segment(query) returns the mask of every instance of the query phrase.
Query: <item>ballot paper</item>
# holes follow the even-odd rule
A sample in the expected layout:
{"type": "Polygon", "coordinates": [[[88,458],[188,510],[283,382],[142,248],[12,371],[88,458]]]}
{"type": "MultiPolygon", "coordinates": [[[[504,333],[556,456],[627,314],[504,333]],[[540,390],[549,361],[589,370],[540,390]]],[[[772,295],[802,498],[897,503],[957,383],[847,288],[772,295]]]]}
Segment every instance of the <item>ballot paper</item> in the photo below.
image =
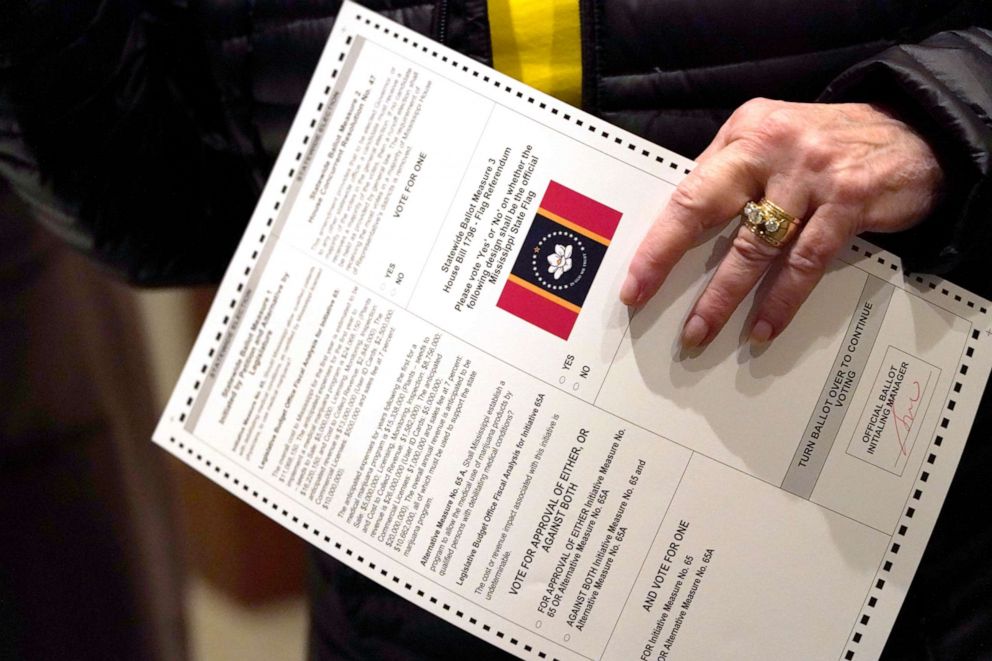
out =
{"type": "Polygon", "coordinates": [[[743,341],[753,300],[748,299],[705,351],[685,356],[677,340],[686,315],[730,241],[735,224],[685,255],[652,302],[636,312],[619,303],[618,293],[635,248],[693,162],[513,80],[357,5],[345,3],[267,185],[154,437],[159,445],[317,547],[423,609],[523,659],[861,659],[878,657],[914,574],[953,475],[992,364],[990,302],[937,278],[905,274],[898,258],[857,239],[849,244],[783,334],[760,350],[743,341]]]}

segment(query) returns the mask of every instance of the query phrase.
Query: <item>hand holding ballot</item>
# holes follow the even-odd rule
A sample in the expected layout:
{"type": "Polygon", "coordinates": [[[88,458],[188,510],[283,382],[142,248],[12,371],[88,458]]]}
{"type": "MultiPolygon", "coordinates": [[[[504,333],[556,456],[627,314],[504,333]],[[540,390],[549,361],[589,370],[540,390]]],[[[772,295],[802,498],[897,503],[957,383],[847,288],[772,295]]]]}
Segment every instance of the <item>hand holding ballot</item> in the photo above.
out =
{"type": "Polygon", "coordinates": [[[759,344],[780,335],[830,265],[855,235],[865,232],[889,233],[911,228],[933,210],[945,176],[930,146],[910,126],[882,110],[867,104],[804,104],[755,99],[742,105],[726,122],[707,149],[698,157],[696,169],[680,183],[633,258],[620,295],[624,303],[637,307],[653,296],[682,255],[743,211],[741,227],[712,278],[686,318],[680,341],[687,348],[703,346],[713,339],[745,296],[765,278],[751,322],[750,340],[759,344]],[[759,206],[762,198],[772,203],[771,212],[759,206]]]}

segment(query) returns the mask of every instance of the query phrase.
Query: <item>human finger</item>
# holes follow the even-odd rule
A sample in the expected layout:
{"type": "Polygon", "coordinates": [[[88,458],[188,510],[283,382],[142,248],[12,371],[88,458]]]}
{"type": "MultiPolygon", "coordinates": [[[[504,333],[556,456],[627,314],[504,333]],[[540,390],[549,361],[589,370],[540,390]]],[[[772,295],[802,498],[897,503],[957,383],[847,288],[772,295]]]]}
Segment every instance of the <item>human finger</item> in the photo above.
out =
{"type": "Polygon", "coordinates": [[[757,304],[750,335],[750,342],[760,344],[778,336],[788,325],[824,274],[827,268],[853,234],[853,226],[842,211],[830,204],[818,208],[792,244],[767,276],[769,280],[757,304]]]}
{"type": "MultiPolygon", "coordinates": [[[[776,246],[759,236],[746,225],[742,224],[726,254],[688,316],[682,332],[681,340],[684,348],[693,348],[707,343],[718,334],[740,303],[758,283],[772,264],[787,249],[783,246],[776,246]]],[[[804,188],[783,177],[773,177],[767,186],[766,197],[800,223],[808,208],[809,198],[804,188]]]]}
{"type": "Polygon", "coordinates": [[[654,295],[677,261],[711,229],[726,223],[738,213],[745,202],[760,193],[766,178],[762,163],[751,154],[732,144],[705,163],[699,166],[683,180],[673,193],[666,207],[652,225],[631,261],[626,279],[620,293],[621,301],[630,306],[639,306],[654,295]]]}

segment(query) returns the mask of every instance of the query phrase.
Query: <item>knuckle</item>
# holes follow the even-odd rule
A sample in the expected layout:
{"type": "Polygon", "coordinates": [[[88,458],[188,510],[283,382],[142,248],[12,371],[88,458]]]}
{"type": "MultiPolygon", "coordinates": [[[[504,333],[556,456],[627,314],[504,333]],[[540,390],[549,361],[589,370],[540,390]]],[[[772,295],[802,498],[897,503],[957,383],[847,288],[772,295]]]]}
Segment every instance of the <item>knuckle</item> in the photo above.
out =
{"type": "Polygon", "coordinates": [[[804,125],[794,109],[786,107],[776,107],[766,114],[756,129],[757,138],[777,144],[797,139],[804,125]]]}
{"type": "Polygon", "coordinates": [[[709,178],[703,171],[697,171],[682,181],[673,192],[669,202],[674,208],[682,222],[695,217],[704,210],[704,192],[709,185],[709,178]]]}
{"type": "Polygon", "coordinates": [[[778,103],[763,97],[754,97],[741,105],[738,111],[747,116],[764,115],[771,111],[778,103]]]}
{"type": "Polygon", "coordinates": [[[767,159],[768,155],[775,143],[759,130],[753,129],[743,132],[737,138],[736,144],[741,148],[743,156],[748,163],[756,165],[767,159]]]}
{"type": "Polygon", "coordinates": [[[731,136],[739,137],[760,124],[762,120],[778,103],[765,98],[756,97],[742,103],[729,117],[725,125],[731,136]]]}
{"type": "Polygon", "coordinates": [[[776,256],[778,249],[766,244],[755,236],[751,231],[746,228],[742,227],[738,232],[732,244],[732,248],[740,259],[747,264],[751,266],[764,266],[776,256]]]}
{"type": "Polygon", "coordinates": [[[817,276],[825,271],[833,256],[833,249],[823,241],[810,241],[803,243],[796,243],[786,256],[786,265],[791,269],[805,276],[817,276]]]}
{"type": "Polygon", "coordinates": [[[779,291],[772,291],[767,294],[762,306],[762,316],[769,320],[774,326],[778,327],[789,318],[801,302],[789,296],[787,293],[779,291]]]}
{"type": "Polygon", "coordinates": [[[730,315],[735,308],[737,303],[732,293],[725,287],[717,283],[711,283],[699,300],[695,307],[694,312],[704,317],[710,324],[722,324],[730,315]]]}
{"type": "Polygon", "coordinates": [[[641,273],[652,274],[652,275],[661,273],[665,270],[666,264],[665,253],[666,255],[665,244],[662,238],[654,234],[649,234],[637,256],[638,269],[641,273]]]}
{"type": "Polygon", "coordinates": [[[814,172],[820,172],[828,168],[830,164],[834,159],[836,154],[836,148],[835,143],[819,132],[810,130],[805,130],[799,140],[798,147],[805,168],[814,172]]]}
{"type": "Polygon", "coordinates": [[[866,173],[858,169],[847,168],[834,173],[831,179],[831,189],[836,200],[842,203],[851,203],[867,199],[870,192],[870,183],[866,173]]]}

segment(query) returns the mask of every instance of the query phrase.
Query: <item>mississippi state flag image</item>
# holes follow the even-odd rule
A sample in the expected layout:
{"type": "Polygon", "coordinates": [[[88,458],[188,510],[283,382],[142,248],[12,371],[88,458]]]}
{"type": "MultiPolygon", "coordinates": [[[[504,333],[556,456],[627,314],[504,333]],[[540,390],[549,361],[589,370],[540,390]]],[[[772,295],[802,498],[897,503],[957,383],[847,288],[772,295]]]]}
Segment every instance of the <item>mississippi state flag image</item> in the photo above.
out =
{"type": "Polygon", "coordinates": [[[551,180],[496,306],[562,339],[568,339],[621,218],[622,213],[551,180]]]}

